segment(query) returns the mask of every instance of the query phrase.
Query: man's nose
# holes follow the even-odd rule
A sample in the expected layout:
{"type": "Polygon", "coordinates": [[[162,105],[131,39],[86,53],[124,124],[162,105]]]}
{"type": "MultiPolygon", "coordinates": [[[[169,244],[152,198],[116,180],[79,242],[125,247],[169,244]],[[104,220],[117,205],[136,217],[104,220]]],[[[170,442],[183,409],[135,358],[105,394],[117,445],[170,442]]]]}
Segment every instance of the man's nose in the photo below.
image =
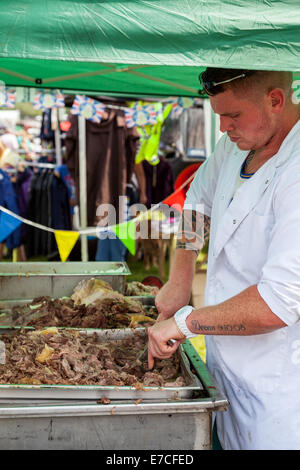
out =
{"type": "Polygon", "coordinates": [[[220,131],[223,133],[233,130],[234,128],[231,118],[226,116],[221,116],[220,119],[220,131]]]}

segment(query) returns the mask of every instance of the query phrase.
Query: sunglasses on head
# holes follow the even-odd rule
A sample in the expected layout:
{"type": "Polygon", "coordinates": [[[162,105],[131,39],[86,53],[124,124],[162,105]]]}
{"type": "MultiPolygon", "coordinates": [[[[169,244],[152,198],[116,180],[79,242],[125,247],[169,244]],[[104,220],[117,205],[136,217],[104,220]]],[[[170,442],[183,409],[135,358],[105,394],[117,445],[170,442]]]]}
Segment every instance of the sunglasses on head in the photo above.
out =
{"type": "Polygon", "coordinates": [[[218,82],[216,82],[212,80],[206,80],[203,76],[205,73],[205,71],[199,75],[199,80],[201,85],[203,89],[199,93],[203,95],[206,94],[209,96],[214,96],[218,90],[217,89],[218,85],[219,86],[241,78],[244,78],[252,73],[253,72],[244,72],[236,76],[229,79],[218,82]]]}

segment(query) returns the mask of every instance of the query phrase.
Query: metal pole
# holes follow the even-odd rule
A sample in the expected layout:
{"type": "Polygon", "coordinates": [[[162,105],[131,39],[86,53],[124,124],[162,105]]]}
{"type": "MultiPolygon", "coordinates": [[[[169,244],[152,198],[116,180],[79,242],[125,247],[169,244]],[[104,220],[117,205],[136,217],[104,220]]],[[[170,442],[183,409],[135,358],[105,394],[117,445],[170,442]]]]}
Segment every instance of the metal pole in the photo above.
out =
{"type": "MultiPolygon", "coordinates": [[[[80,205],[79,209],[80,213],[80,223],[81,229],[85,229],[87,226],[87,182],[86,159],[86,125],[85,118],[79,115],[78,118],[79,149],[79,181],[80,195],[79,193],[80,205]]],[[[87,235],[81,235],[81,258],[84,262],[88,261],[88,252],[87,235]]]]}
{"type": "Polygon", "coordinates": [[[204,126],[205,134],[205,144],[206,156],[207,158],[211,155],[212,151],[211,125],[212,123],[211,120],[211,112],[212,112],[210,104],[209,99],[204,99],[203,102],[204,116],[205,128],[204,126]]]}
{"type": "Polygon", "coordinates": [[[216,140],[216,116],[211,107],[211,151],[213,152],[215,148],[216,140]]]}
{"type": "Polygon", "coordinates": [[[57,165],[61,165],[62,164],[62,160],[61,141],[60,137],[59,120],[58,112],[57,108],[53,108],[52,111],[55,115],[56,124],[55,131],[55,145],[56,161],[57,165]]]}
{"type": "Polygon", "coordinates": [[[205,141],[206,157],[210,156],[214,150],[217,142],[222,134],[220,131],[220,120],[218,115],[213,112],[209,99],[205,99],[203,102],[204,111],[205,133],[205,141]]]}

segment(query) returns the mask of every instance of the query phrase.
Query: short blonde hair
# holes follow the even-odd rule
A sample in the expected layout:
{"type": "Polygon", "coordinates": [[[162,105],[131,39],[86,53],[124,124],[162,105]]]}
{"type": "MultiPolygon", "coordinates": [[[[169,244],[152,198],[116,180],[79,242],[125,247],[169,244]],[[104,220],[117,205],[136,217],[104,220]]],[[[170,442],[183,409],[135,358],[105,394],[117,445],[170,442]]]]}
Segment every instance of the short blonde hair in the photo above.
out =
{"type": "Polygon", "coordinates": [[[293,77],[292,72],[280,71],[241,70],[237,69],[232,69],[212,68],[208,67],[202,75],[203,81],[215,82],[217,84],[221,82],[226,82],[219,85],[214,86],[212,90],[212,95],[218,94],[228,89],[232,89],[233,93],[239,96],[249,96],[249,92],[254,97],[263,97],[261,96],[268,93],[273,89],[278,88],[282,89],[287,97],[292,96],[292,89],[293,77]]]}
{"type": "Polygon", "coordinates": [[[269,93],[272,90],[278,88],[282,89],[285,94],[287,98],[292,96],[293,91],[292,86],[293,80],[293,76],[291,72],[279,71],[257,71],[252,75],[248,76],[242,80],[233,81],[228,84],[228,88],[232,89],[233,92],[239,96],[242,94],[245,95],[250,93],[252,96],[260,98],[264,95],[269,93]]]}

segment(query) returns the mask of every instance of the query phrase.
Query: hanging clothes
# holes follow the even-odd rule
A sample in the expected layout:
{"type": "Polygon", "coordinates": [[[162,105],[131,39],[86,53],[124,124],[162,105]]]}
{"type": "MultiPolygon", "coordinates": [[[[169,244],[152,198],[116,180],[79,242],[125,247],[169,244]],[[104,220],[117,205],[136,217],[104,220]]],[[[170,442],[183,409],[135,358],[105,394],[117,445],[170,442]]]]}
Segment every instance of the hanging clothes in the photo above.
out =
{"type": "MultiPolygon", "coordinates": [[[[145,160],[147,161],[152,165],[157,165],[159,162],[159,158],[158,154],[161,135],[163,125],[165,121],[170,113],[172,109],[171,104],[167,104],[164,108],[163,104],[158,102],[153,105],[156,111],[156,124],[147,124],[142,127],[138,127],[138,131],[140,135],[140,146],[136,158],[136,163],[139,163],[145,160]]],[[[144,102],[140,102],[141,106],[144,102]]]]}
{"type": "MultiPolygon", "coordinates": [[[[87,217],[89,226],[97,225],[98,220],[96,214],[98,206],[102,204],[112,204],[115,208],[117,221],[119,221],[119,196],[126,196],[126,184],[130,183],[135,162],[136,148],[136,144],[140,138],[135,128],[127,129],[123,110],[107,109],[108,118],[97,123],[86,120],[86,153],[87,175],[87,217]]],[[[71,127],[66,136],[66,162],[71,175],[75,183],[77,199],[79,194],[79,159],[78,120],[78,116],[70,115],[69,120],[71,123],[71,127]]]]}
{"type": "MultiPolygon", "coordinates": [[[[10,179],[10,176],[4,171],[0,169],[0,205],[10,210],[16,214],[20,214],[19,213],[17,202],[17,197],[10,179]]],[[[21,246],[21,225],[6,239],[7,248],[11,250],[20,246],[21,246]]]]}
{"type": "Polygon", "coordinates": [[[51,124],[51,109],[49,108],[44,110],[42,117],[41,129],[40,138],[45,141],[50,141],[54,144],[55,138],[55,134],[51,124]]]}
{"type": "Polygon", "coordinates": [[[73,180],[71,177],[66,164],[62,164],[55,167],[55,173],[63,180],[66,185],[68,189],[70,203],[71,209],[71,215],[75,214],[74,213],[74,206],[76,202],[76,194],[75,185],[73,180]]]}
{"type": "MultiPolygon", "coordinates": [[[[20,216],[27,218],[28,204],[29,197],[29,193],[31,182],[33,176],[33,172],[29,168],[25,168],[23,172],[18,171],[16,177],[16,181],[13,185],[16,194],[18,207],[20,216]]],[[[21,226],[21,244],[24,244],[26,242],[27,234],[27,225],[23,223],[21,226]]]]}
{"type": "MultiPolygon", "coordinates": [[[[72,230],[71,212],[69,200],[69,194],[67,186],[61,178],[55,175],[53,170],[44,170],[35,173],[32,177],[29,193],[27,214],[29,220],[33,221],[50,228],[65,230],[72,230]]],[[[47,231],[28,226],[28,233],[26,247],[26,251],[27,257],[38,256],[49,256],[57,251],[57,247],[54,235],[52,232],[47,231]]]]}
{"type": "Polygon", "coordinates": [[[51,188],[51,227],[56,229],[63,230],[72,230],[71,216],[71,212],[69,200],[69,193],[68,188],[64,181],[53,173],[52,177],[51,188]]]}
{"type": "Polygon", "coordinates": [[[150,208],[152,203],[153,205],[162,201],[174,191],[174,177],[172,168],[169,162],[161,156],[158,165],[153,166],[144,160],[142,163],[146,180],[147,208],[150,208]]]}

